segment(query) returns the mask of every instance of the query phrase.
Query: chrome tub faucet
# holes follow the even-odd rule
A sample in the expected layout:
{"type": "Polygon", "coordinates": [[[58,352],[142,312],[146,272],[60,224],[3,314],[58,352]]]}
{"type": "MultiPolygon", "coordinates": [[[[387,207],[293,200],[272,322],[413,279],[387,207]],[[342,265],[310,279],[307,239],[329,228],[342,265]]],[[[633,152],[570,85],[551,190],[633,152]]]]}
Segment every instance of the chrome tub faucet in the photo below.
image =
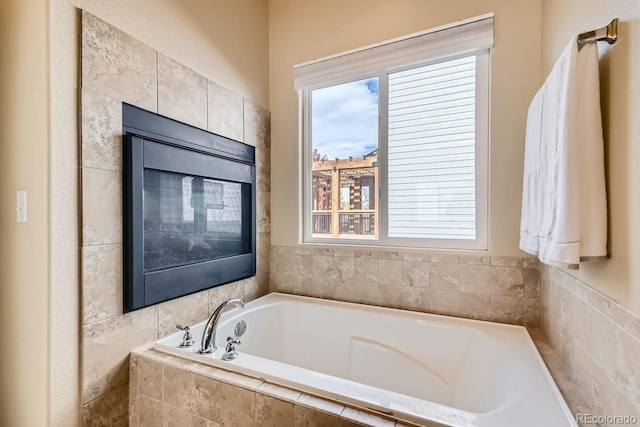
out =
{"type": "Polygon", "coordinates": [[[231,299],[224,302],[217,307],[210,317],[204,329],[201,344],[200,354],[207,354],[215,352],[217,348],[215,342],[217,326],[220,316],[224,310],[226,308],[230,305],[234,305],[243,308],[245,303],[239,299],[231,299]]]}

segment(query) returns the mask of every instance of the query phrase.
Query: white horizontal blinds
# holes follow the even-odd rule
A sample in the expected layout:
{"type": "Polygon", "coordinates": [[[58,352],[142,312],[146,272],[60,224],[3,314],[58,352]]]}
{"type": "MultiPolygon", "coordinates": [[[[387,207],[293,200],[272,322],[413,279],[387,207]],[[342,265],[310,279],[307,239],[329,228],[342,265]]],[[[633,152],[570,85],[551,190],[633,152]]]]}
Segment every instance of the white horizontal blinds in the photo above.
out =
{"type": "Polygon", "coordinates": [[[472,55],[395,73],[389,74],[388,89],[388,228],[390,237],[449,239],[476,239],[476,205],[475,200],[476,178],[475,162],[476,96],[476,56],[472,55]]]}
{"type": "Polygon", "coordinates": [[[351,81],[354,77],[366,75],[376,71],[386,70],[439,59],[445,59],[454,55],[461,55],[492,47],[494,42],[493,31],[493,14],[488,14],[400,38],[382,42],[369,46],[294,66],[295,79],[294,86],[298,90],[325,85],[330,82],[351,81]]]}

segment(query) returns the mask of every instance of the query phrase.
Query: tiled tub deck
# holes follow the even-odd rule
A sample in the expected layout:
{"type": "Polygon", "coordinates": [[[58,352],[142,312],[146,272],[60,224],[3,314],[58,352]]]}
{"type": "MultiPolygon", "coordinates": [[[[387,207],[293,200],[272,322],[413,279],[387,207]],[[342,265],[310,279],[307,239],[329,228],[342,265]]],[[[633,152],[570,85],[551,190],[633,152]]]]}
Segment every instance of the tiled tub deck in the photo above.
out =
{"type": "Polygon", "coordinates": [[[254,378],[191,361],[146,348],[142,348],[132,352],[130,362],[130,384],[129,425],[133,427],[179,426],[184,427],[218,427],[271,426],[275,427],[300,426],[353,427],[359,426],[406,427],[413,425],[400,422],[276,385],[254,378]]]}

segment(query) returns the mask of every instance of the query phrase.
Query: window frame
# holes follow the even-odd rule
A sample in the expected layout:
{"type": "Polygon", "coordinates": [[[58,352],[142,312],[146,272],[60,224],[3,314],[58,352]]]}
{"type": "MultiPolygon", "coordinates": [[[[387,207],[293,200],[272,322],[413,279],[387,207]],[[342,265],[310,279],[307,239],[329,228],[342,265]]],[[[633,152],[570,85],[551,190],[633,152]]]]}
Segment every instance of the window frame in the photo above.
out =
{"type": "Polygon", "coordinates": [[[328,79],[322,82],[299,90],[300,133],[299,137],[303,159],[300,163],[301,182],[300,243],[331,245],[353,245],[391,247],[409,247],[460,250],[489,250],[488,232],[489,226],[489,193],[488,189],[489,175],[490,92],[490,48],[469,52],[455,53],[418,62],[383,68],[374,72],[358,73],[338,79],[328,79]],[[388,74],[469,56],[476,56],[475,139],[475,187],[476,239],[449,239],[389,237],[388,228],[388,97],[388,74]],[[377,218],[377,239],[366,239],[355,237],[313,237],[312,232],[312,192],[312,153],[313,147],[311,122],[313,113],[311,93],[315,90],[350,82],[374,77],[378,77],[378,181],[376,185],[378,205],[377,218]]]}

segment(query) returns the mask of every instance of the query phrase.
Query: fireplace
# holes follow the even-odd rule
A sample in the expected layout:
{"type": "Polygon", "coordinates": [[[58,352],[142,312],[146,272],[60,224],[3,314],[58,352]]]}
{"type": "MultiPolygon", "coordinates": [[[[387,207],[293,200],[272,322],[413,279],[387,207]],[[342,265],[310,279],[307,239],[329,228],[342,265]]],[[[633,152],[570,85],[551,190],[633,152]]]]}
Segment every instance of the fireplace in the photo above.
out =
{"type": "Polygon", "coordinates": [[[124,311],[128,312],[171,299],[255,275],[256,270],[255,177],[255,148],[250,146],[123,103],[123,172],[124,218],[124,311]]]}

